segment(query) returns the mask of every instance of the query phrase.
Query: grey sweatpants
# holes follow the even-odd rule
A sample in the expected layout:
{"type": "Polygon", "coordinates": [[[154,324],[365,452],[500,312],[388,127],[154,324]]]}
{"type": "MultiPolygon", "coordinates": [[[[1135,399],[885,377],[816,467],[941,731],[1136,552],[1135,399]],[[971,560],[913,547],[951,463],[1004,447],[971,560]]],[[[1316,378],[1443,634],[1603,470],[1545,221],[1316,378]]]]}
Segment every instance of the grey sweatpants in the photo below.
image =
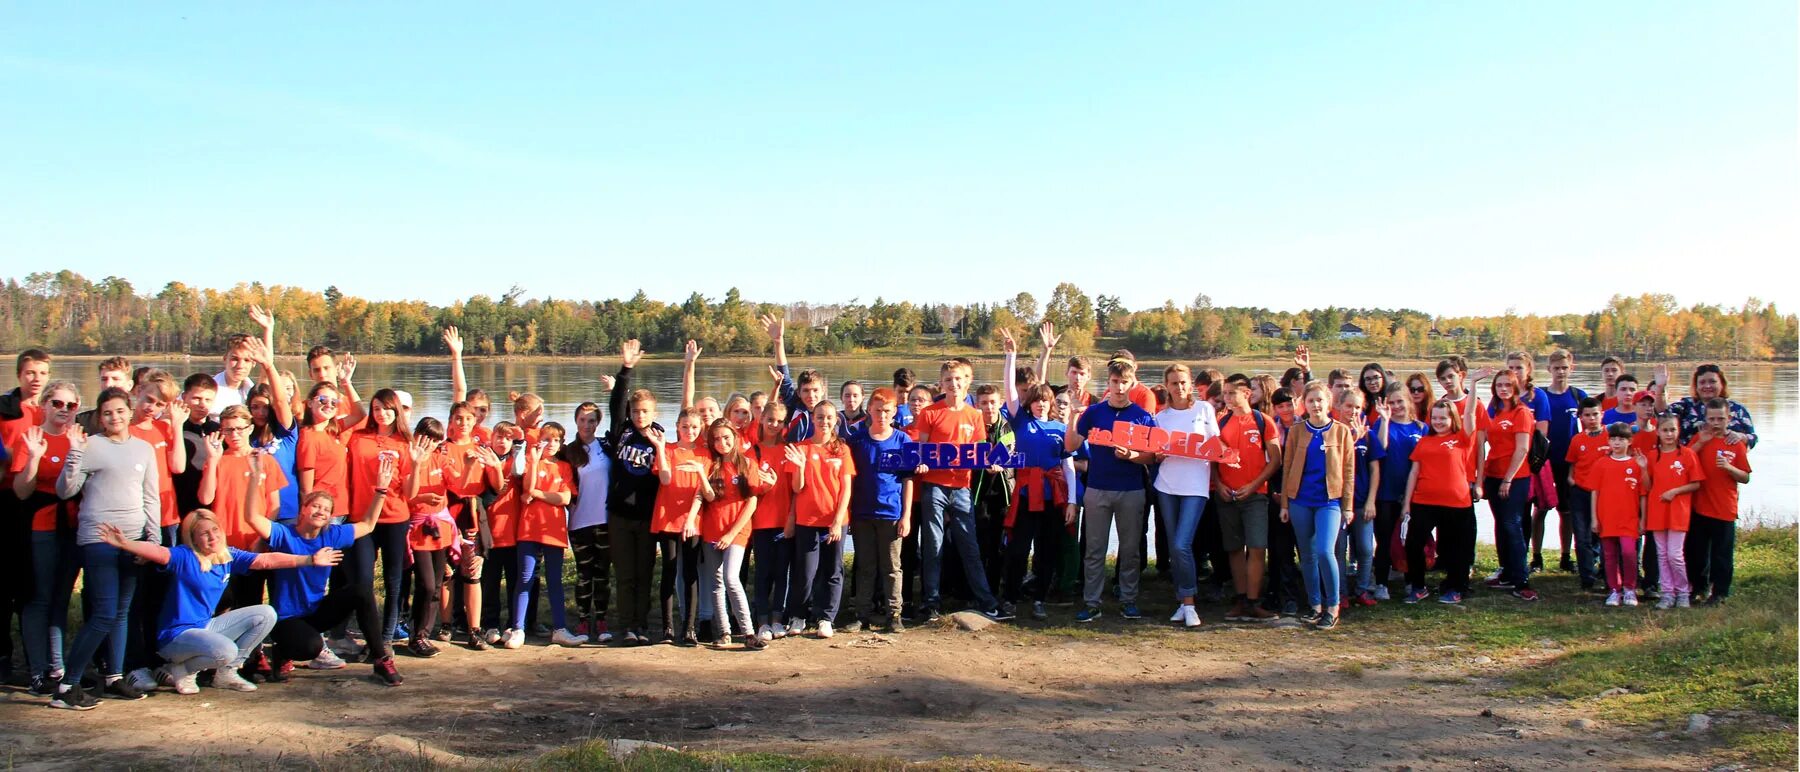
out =
{"type": "Polygon", "coordinates": [[[1141,550],[1146,521],[1143,515],[1147,503],[1144,490],[1112,491],[1089,488],[1083,497],[1084,536],[1084,601],[1089,606],[1099,606],[1106,578],[1105,562],[1109,538],[1115,524],[1118,531],[1118,577],[1121,601],[1129,605],[1136,602],[1143,557],[1141,550]]]}

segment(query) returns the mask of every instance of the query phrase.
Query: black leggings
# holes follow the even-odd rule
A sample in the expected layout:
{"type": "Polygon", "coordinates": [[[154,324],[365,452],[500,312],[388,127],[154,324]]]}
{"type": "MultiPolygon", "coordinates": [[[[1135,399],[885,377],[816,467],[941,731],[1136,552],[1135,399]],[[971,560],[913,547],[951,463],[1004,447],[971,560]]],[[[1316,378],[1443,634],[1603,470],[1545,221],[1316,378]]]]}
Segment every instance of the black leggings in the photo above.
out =
{"type": "Polygon", "coordinates": [[[1401,501],[1384,501],[1378,499],[1376,503],[1375,538],[1376,546],[1373,567],[1375,585],[1386,585],[1390,579],[1393,565],[1391,551],[1393,533],[1399,522],[1401,507],[1401,501]]]}
{"type": "Polygon", "coordinates": [[[1438,591],[1468,593],[1475,546],[1476,526],[1473,506],[1453,507],[1413,504],[1405,546],[1408,560],[1407,581],[1416,590],[1424,587],[1426,571],[1424,549],[1426,542],[1435,529],[1437,538],[1437,567],[1444,571],[1445,577],[1438,591]]]}
{"type": "Polygon", "coordinates": [[[413,630],[414,636],[429,637],[438,624],[441,608],[441,589],[448,562],[448,549],[428,551],[413,551],[414,565],[413,630]]]}
{"type": "Polygon", "coordinates": [[[661,571],[660,594],[664,630],[673,630],[677,638],[697,629],[695,624],[698,607],[698,584],[700,555],[700,538],[685,540],[677,533],[658,533],[652,535],[661,554],[661,571]],[[681,594],[688,600],[681,614],[677,615],[677,577],[681,582],[681,594]]]}
{"type": "MultiPolygon", "coordinates": [[[[351,583],[329,592],[308,615],[277,620],[267,639],[274,644],[274,660],[278,663],[286,661],[310,661],[320,654],[323,644],[321,633],[340,625],[353,614],[364,631],[379,629],[379,619],[371,585],[364,583],[351,583]]],[[[369,634],[368,641],[370,654],[376,659],[391,655],[390,647],[377,635],[369,634]]]]}
{"type": "Polygon", "coordinates": [[[609,588],[610,556],[610,533],[608,525],[595,525],[572,530],[569,535],[570,546],[574,556],[576,577],[573,589],[577,620],[589,622],[604,622],[607,617],[609,588]]]}
{"type": "Polygon", "coordinates": [[[1060,544],[1063,527],[1063,519],[1059,510],[1053,508],[1045,511],[1022,511],[1017,514],[1006,549],[1002,596],[1005,601],[1016,603],[1028,595],[1031,601],[1040,602],[1045,601],[1051,578],[1060,559],[1060,544]],[[1033,553],[1036,558],[1029,564],[1035,579],[1027,586],[1024,582],[1028,566],[1028,556],[1033,553]]]}

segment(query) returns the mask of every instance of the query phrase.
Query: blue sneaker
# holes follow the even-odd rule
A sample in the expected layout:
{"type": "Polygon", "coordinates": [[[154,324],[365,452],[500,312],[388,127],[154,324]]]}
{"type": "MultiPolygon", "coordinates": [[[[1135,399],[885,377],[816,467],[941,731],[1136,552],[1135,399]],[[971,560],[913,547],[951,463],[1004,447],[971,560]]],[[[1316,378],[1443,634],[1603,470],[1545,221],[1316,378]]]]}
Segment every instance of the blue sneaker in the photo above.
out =
{"type": "Polygon", "coordinates": [[[1076,621],[1083,623],[1090,622],[1101,617],[1102,612],[1099,606],[1087,606],[1075,616],[1076,621]]]}
{"type": "Polygon", "coordinates": [[[1133,620],[1141,618],[1141,613],[1138,607],[1134,604],[1125,604],[1121,610],[1121,615],[1123,618],[1133,620]]]}
{"type": "Polygon", "coordinates": [[[1448,591],[1439,597],[1438,602],[1445,604],[1458,605],[1463,601],[1463,594],[1455,591],[1448,591]]]}
{"type": "Polygon", "coordinates": [[[396,624],[393,640],[409,640],[411,637],[408,626],[403,622],[396,624]]]}

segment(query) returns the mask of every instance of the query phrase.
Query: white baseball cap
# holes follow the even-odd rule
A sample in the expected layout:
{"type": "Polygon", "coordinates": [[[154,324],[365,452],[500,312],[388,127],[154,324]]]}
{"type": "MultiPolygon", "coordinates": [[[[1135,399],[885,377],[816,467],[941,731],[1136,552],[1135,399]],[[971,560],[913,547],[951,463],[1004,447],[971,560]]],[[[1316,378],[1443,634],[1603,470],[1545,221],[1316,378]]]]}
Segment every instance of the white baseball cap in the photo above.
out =
{"type": "Polygon", "coordinates": [[[406,409],[411,409],[413,406],[413,398],[410,392],[402,390],[396,390],[395,393],[400,406],[406,409]]]}

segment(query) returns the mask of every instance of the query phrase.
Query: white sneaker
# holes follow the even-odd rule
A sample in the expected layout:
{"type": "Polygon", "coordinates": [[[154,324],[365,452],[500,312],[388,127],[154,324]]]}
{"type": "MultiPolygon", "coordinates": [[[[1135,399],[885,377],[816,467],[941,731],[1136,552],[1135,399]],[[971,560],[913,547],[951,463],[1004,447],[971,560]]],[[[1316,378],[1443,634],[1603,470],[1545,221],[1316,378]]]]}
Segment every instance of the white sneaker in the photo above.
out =
{"type": "Polygon", "coordinates": [[[1629,589],[1624,591],[1622,598],[1622,605],[1629,607],[1634,607],[1638,605],[1638,599],[1635,591],[1629,589]]]}
{"type": "Polygon", "coordinates": [[[1181,620],[1185,627],[1192,628],[1201,626],[1203,623],[1193,605],[1183,605],[1180,612],[1181,620]]]}
{"type": "Polygon", "coordinates": [[[525,632],[521,629],[514,629],[508,631],[504,636],[502,644],[503,648],[510,649],[517,649],[521,647],[525,640],[525,632]]]}
{"type": "Polygon", "coordinates": [[[613,634],[609,631],[602,631],[595,641],[600,644],[606,644],[612,641],[614,638],[613,634]]]}
{"type": "Polygon", "coordinates": [[[1379,601],[1387,601],[1391,600],[1389,588],[1385,585],[1377,585],[1374,591],[1375,598],[1379,601]]]}
{"type": "Polygon", "coordinates": [[[1672,609],[1675,605],[1675,598],[1670,594],[1664,593],[1659,599],[1654,608],[1660,610],[1667,610],[1672,609]]]}
{"type": "Polygon", "coordinates": [[[177,694],[182,695],[193,695],[199,693],[198,678],[198,673],[190,673],[180,678],[173,680],[172,687],[177,694]]]}
{"type": "Polygon", "coordinates": [[[257,685],[243,678],[238,672],[235,666],[220,667],[214,671],[213,684],[215,688],[227,689],[242,692],[252,692],[257,690],[257,685]]]}
{"type": "Polygon", "coordinates": [[[330,646],[325,646],[313,660],[305,664],[306,668],[314,670],[334,670],[346,667],[345,661],[339,657],[330,646]]]}
{"type": "Polygon", "coordinates": [[[793,636],[801,635],[805,629],[805,621],[799,618],[795,618],[790,620],[786,629],[786,634],[793,636]]]}
{"type": "Polygon", "coordinates": [[[1171,616],[1168,621],[1173,622],[1183,622],[1185,618],[1185,613],[1183,609],[1191,608],[1188,606],[1178,604],[1177,608],[1171,616]]]}
{"type": "Polygon", "coordinates": [[[149,668],[140,668],[130,672],[126,677],[127,684],[139,692],[147,693],[155,691],[159,685],[155,676],[149,668]]]}
{"type": "Polygon", "coordinates": [[[489,645],[500,645],[503,639],[502,632],[495,628],[489,628],[482,633],[483,638],[489,645]]]}
{"type": "Polygon", "coordinates": [[[833,637],[834,633],[832,623],[828,621],[823,620],[818,623],[817,634],[820,639],[827,639],[833,637]]]}
{"type": "Polygon", "coordinates": [[[758,629],[757,634],[759,639],[765,642],[772,641],[775,637],[772,625],[766,624],[758,629]]]}
{"type": "Polygon", "coordinates": [[[552,633],[550,640],[553,645],[568,647],[577,647],[588,642],[588,636],[575,634],[566,628],[559,628],[552,633]]]}
{"type": "Polygon", "coordinates": [[[1686,609],[1691,607],[1689,594],[1684,592],[1679,595],[1676,600],[1676,608],[1686,609]]]}
{"type": "Polygon", "coordinates": [[[1617,591],[1611,591],[1608,595],[1604,603],[1605,606],[1612,607],[1617,607],[1621,605],[1621,593],[1617,591]]]}
{"type": "Polygon", "coordinates": [[[1485,581],[1495,581],[1500,579],[1504,569],[1497,569],[1487,577],[1485,581]]]}

